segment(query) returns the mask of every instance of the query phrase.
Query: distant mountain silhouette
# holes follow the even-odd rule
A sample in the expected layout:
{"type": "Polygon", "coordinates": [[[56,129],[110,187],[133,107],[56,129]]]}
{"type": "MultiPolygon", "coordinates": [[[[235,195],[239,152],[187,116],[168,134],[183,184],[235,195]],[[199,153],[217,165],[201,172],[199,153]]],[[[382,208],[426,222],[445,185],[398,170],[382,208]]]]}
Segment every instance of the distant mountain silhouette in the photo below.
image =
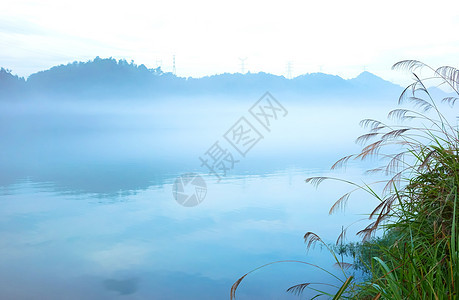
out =
{"type": "Polygon", "coordinates": [[[104,59],[97,57],[87,62],[75,62],[65,65],[61,65],[30,75],[27,80],[11,74],[11,72],[2,68],[0,72],[0,99],[37,98],[63,98],[88,99],[155,98],[161,96],[176,97],[199,95],[260,95],[266,91],[278,93],[301,95],[306,98],[326,99],[331,97],[342,99],[384,98],[390,97],[391,101],[400,93],[401,87],[384,80],[368,72],[361,73],[358,77],[348,80],[337,76],[320,73],[305,74],[292,79],[262,72],[258,73],[232,74],[227,73],[199,78],[186,78],[178,77],[170,73],[164,73],[161,68],[149,69],[145,66],[127,62],[126,60],[104,59]]]}
{"type": "Polygon", "coordinates": [[[369,72],[365,71],[359,75],[355,78],[349,80],[350,83],[355,85],[356,87],[369,89],[382,88],[380,87],[388,88],[390,89],[395,85],[390,82],[385,80],[369,72]]]}
{"type": "Polygon", "coordinates": [[[19,77],[15,75],[12,75],[10,70],[7,70],[3,68],[0,68],[0,99],[7,98],[16,99],[24,96],[26,89],[26,83],[24,79],[19,77]]]}

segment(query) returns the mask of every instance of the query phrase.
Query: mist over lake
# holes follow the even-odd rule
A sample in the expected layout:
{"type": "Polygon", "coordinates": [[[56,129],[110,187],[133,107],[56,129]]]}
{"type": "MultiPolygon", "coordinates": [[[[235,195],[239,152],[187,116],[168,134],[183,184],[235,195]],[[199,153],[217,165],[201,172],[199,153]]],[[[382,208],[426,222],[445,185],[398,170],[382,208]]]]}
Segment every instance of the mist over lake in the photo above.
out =
{"type": "MultiPolygon", "coordinates": [[[[245,272],[265,263],[279,260],[303,260],[336,272],[330,254],[319,249],[307,252],[302,237],[307,230],[319,233],[327,242],[334,242],[342,227],[362,217],[375,203],[357,195],[345,214],[328,215],[329,206],[350,188],[341,184],[329,183],[319,190],[305,183],[307,176],[330,174],[329,168],[337,159],[360,148],[352,142],[364,130],[358,124],[363,117],[383,118],[396,101],[382,101],[379,97],[351,100],[354,94],[324,95],[293,92],[272,86],[278,93],[267,90],[262,93],[190,93],[189,98],[171,91],[169,96],[98,98],[99,92],[89,93],[88,97],[49,93],[2,99],[0,104],[0,230],[3,237],[0,248],[0,289],[2,298],[32,298],[38,295],[48,299],[80,299],[88,296],[99,299],[225,299],[233,282],[245,272]],[[174,200],[173,185],[177,177],[190,172],[201,175],[207,188],[205,199],[198,206],[184,207],[174,200]],[[264,137],[243,157],[222,137],[241,117],[245,117],[264,137]],[[236,162],[220,181],[203,166],[199,158],[217,141],[234,155],[236,162]],[[286,115],[273,120],[268,132],[247,111],[268,91],[286,110],[286,115]]],[[[239,288],[238,297],[241,299],[294,299],[294,295],[285,293],[286,288],[313,277],[315,281],[330,282],[334,279],[316,269],[287,263],[275,265],[257,273],[239,288]]],[[[361,178],[364,166],[352,165],[346,171],[346,177],[361,178]]]]}
{"type": "Polygon", "coordinates": [[[208,0],[129,1],[123,2],[98,0],[58,1],[17,0],[5,2],[0,11],[0,300],[70,299],[207,300],[384,299],[392,300],[453,298],[459,294],[459,172],[459,118],[456,106],[459,102],[459,39],[459,2],[450,0],[430,2],[386,0],[383,6],[362,0],[338,1],[243,1],[219,2],[208,0]]]}

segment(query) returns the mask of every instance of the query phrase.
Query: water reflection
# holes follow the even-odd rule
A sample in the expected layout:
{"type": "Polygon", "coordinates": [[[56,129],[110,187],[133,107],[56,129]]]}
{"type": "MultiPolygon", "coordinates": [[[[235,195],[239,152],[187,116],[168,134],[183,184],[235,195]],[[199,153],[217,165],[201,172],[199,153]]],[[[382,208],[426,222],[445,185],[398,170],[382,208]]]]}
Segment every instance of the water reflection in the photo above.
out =
{"type": "MultiPolygon", "coordinates": [[[[247,271],[271,261],[290,259],[306,260],[332,269],[330,257],[317,249],[307,253],[302,238],[306,231],[315,231],[328,241],[334,241],[342,227],[355,219],[353,215],[328,215],[328,208],[348,187],[328,182],[319,192],[304,182],[305,177],[324,174],[331,163],[356,148],[351,141],[359,133],[358,120],[371,110],[377,116],[380,110],[373,108],[345,108],[330,112],[325,107],[283,103],[290,111],[289,118],[274,130],[235,167],[234,172],[220,182],[200,168],[198,157],[236,121],[247,105],[227,105],[228,111],[220,104],[210,114],[207,102],[205,111],[198,104],[187,111],[166,107],[146,106],[141,109],[133,109],[128,106],[112,107],[108,110],[72,107],[57,103],[50,111],[41,106],[4,108],[0,134],[3,141],[0,158],[1,173],[0,180],[0,236],[0,292],[2,298],[31,298],[37,295],[49,299],[73,298],[128,299],[226,299],[233,282],[247,271]],[[208,193],[205,200],[193,209],[179,206],[172,196],[172,186],[176,177],[184,172],[200,172],[207,183],[208,193]]],[[[287,287],[309,280],[332,282],[329,276],[300,265],[287,264],[274,266],[254,274],[240,287],[239,299],[297,299],[285,293],[287,287]]],[[[373,204],[360,194],[350,206],[350,213],[366,213],[373,204]]],[[[359,179],[363,170],[351,167],[347,173],[354,178],[359,179]]]]}

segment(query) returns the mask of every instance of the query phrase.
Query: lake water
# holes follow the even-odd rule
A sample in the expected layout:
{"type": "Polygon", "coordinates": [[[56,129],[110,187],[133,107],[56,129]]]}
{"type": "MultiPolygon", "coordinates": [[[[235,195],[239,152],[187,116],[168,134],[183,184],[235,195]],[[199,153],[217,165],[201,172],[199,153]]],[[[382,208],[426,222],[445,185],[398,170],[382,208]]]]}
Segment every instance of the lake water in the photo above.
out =
{"type": "MultiPolygon", "coordinates": [[[[327,242],[333,242],[344,227],[361,218],[375,206],[374,200],[360,193],[351,198],[346,212],[328,215],[329,207],[351,187],[342,184],[325,183],[318,190],[303,181],[309,176],[331,175],[359,181],[366,166],[354,163],[344,171],[330,172],[329,167],[338,159],[359,149],[352,141],[364,131],[357,123],[366,117],[383,118],[392,106],[384,104],[355,104],[312,102],[275,96],[288,112],[271,123],[268,132],[247,110],[259,99],[166,99],[162,101],[130,101],[113,103],[92,101],[71,102],[59,101],[25,103],[2,103],[0,122],[0,237],[0,299],[229,299],[231,285],[241,276],[260,265],[279,260],[300,260],[319,265],[339,275],[330,254],[317,248],[308,252],[302,237],[308,230],[317,233],[327,242]],[[207,193],[202,203],[194,207],[185,207],[176,202],[173,195],[173,185],[177,177],[188,172],[200,173],[206,183],[207,193]],[[223,136],[242,116],[264,136],[242,157],[223,136]],[[198,160],[216,142],[231,152],[237,163],[218,181],[198,160]]],[[[243,281],[237,292],[238,299],[298,299],[284,290],[302,282],[335,283],[334,278],[315,268],[295,263],[280,263],[258,270],[243,281]]],[[[357,240],[351,233],[363,227],[363,223],[350,230],[349,240],[357,240]]]]}

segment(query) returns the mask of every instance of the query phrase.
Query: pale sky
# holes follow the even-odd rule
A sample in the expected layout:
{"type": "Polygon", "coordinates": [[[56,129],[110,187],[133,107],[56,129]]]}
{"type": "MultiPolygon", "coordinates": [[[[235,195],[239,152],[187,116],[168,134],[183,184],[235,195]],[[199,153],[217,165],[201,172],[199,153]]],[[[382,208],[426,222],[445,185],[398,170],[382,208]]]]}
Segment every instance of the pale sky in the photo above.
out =
{"type": "Polygon", "coordinates": [[[197,77],[227,72],[233,73],[241,71],[239,58],[247,57],[245,68],[251,72],[262,71],[282,75],[287,75],[287,62],[291,62],[293,76],[320,71],[348,78],[354,77],[365,69],[388,80],[397,81],[401,72],[390,71],[392,64],[403,59],[418,59],[436,67],[443,65],[459,66],[459,1],[369,1],[336,1],[332,0],[310,1],[248,1],[238,0],[228,1],[202,0],[188,1],[172,0],[159,2],[134,0],[124,1],[1,0],[0,9],[0,66],[13,70],[14,75],[27,76],[34,72],[74,61],[86,61],[97,56],[123,58],[151,68],[161,64],[164,71],[172,71],[172,56],[176,57],[177,75],[197,77]]]}

